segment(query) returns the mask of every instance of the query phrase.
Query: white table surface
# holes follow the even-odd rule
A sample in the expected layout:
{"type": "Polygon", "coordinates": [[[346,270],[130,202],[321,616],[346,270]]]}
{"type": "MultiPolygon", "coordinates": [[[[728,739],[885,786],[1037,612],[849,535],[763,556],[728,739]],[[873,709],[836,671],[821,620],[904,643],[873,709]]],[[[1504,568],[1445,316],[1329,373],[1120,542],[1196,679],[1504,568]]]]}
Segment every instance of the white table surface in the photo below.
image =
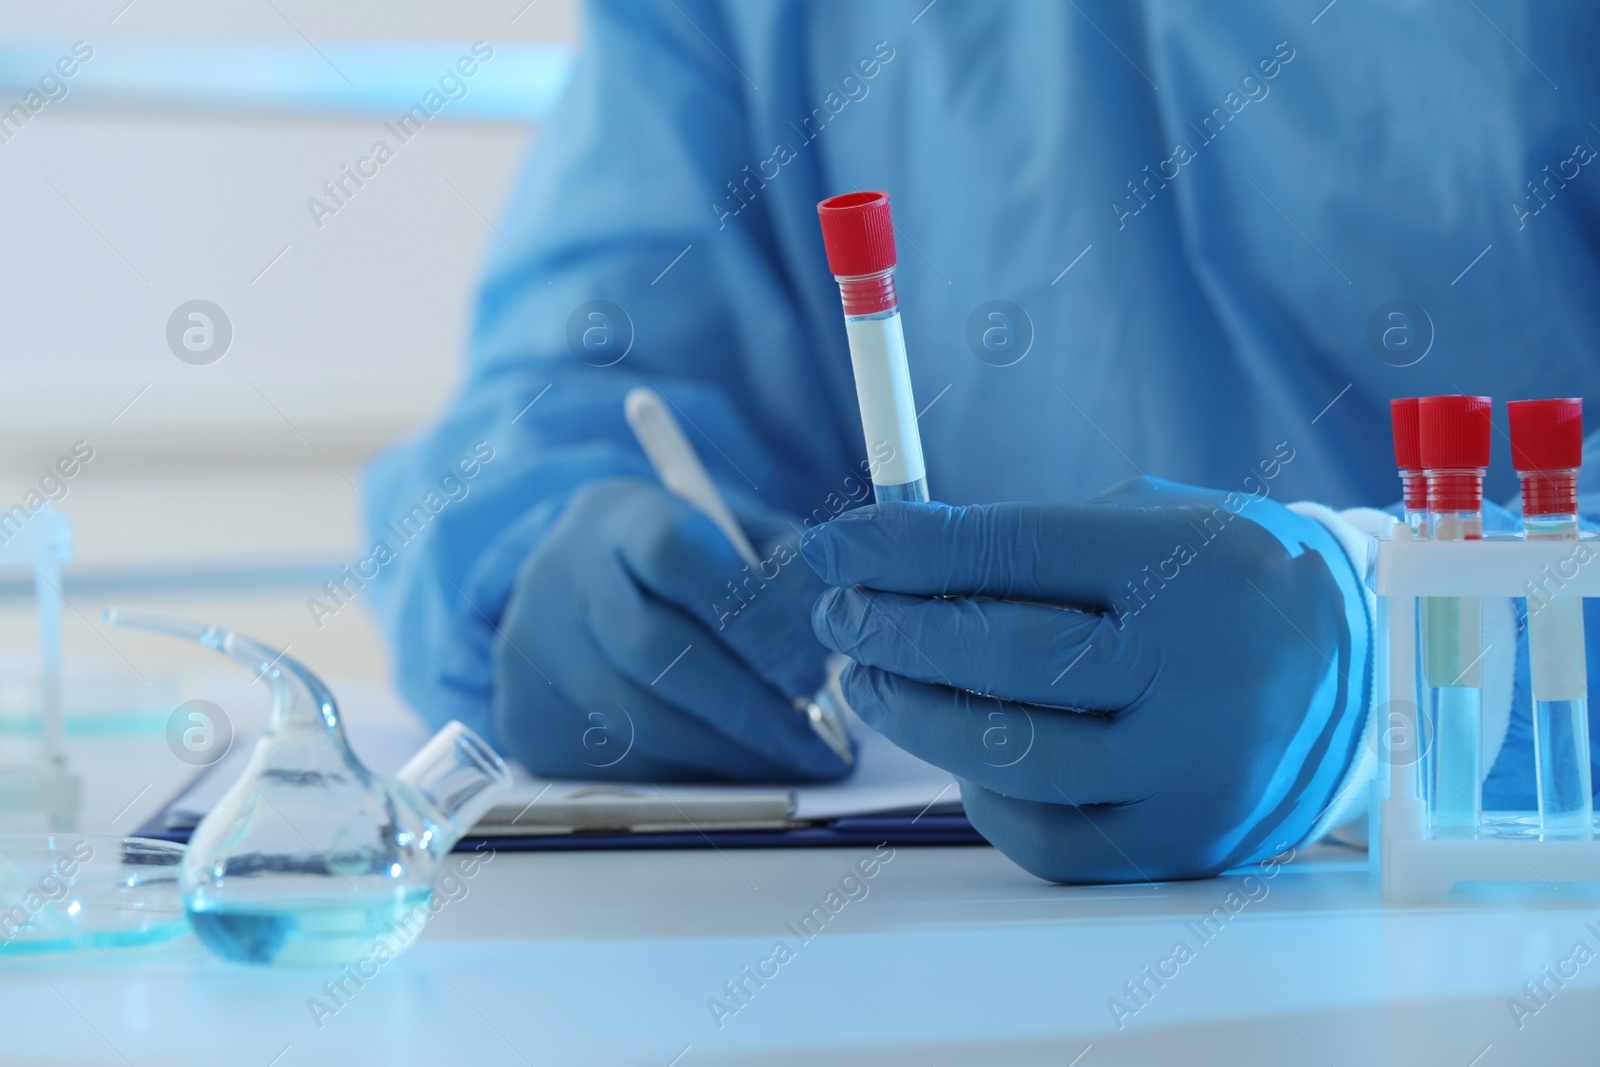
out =
{"type": "MultiPolygon", "coordinates": [[[[1596,1062],[1600,1055],[1600,962],[1589,963],[1519,1028],[1507,1002],[1569,955],[1578,940],[1600,950],[1600,896],[1555,892],[1515,903],[1480,899],[1438,908],[1384,909],[1356,851],[1332,847],[1309,848],[1272,878],[1246,884],[1240,875],[1193,883],[1091,888],[1041,884],[986,847],[904,848],[809,942],[785,929],[816,905],[868,849],[503,853],[481,868],[405,954],[383,967],[319,1027],[307,1002],[340,976],[334,969],[257,969],[215,960],[194,940],[118,953],[0,962],[0,1063],[177,1065],[558,1064],[911,1064],[1339,1064],[1475,1065],[1596,1062]],[[755,966],[781,938],[795,954],[719,1028],[707,1003],[747,964],[755,966]],[[1122,989],[1183,939],[1195,952],[1119,1029],[1107,1001],[1136,1005],[1122,989]],[[1231,890],[1254,899],[1203,942],[1187,924],[1221,907],[1231,890]]],[[[180,778],[159,737],[75,738],[74,761],[91,773],[84,827],[126,829],[180,778]],[[156,770],[162,778],[127,812],[117,813],[156,770]]]]}

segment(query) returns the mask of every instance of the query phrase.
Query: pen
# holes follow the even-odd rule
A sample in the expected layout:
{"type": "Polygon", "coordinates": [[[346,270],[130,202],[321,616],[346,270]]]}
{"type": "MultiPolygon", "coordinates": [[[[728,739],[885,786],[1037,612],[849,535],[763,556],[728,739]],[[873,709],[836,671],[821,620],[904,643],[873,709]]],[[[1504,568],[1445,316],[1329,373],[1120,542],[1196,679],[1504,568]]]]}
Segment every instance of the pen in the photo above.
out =
{"type": "MultiPolygon", "coordinates": [[[[635,387],[625,397],[625,418],[662,482],[669,491],[710,518],[749,567],[760,569],[760,556],[733,515],[660,394],[647,387],[635,387]]],[[[806,717],[813,731],[847,764],[855,762],[848,735],[839,714],[814,696],[792,696],[793,707],[806,717]]]]}

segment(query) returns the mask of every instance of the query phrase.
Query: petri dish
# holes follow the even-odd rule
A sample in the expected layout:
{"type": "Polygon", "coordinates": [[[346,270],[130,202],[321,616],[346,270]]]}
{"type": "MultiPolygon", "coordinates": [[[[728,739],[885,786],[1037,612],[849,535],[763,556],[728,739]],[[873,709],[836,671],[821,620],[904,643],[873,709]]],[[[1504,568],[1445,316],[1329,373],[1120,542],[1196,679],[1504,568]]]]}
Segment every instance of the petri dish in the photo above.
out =
{"type": "Polygon", "coordinates": [[[182,845],[148,839],[61,833],[0,834],[0,957],[108,949],[155,944],[187,936],[190,930],[181,899],[179,879],[184,852],[182,845]]]}

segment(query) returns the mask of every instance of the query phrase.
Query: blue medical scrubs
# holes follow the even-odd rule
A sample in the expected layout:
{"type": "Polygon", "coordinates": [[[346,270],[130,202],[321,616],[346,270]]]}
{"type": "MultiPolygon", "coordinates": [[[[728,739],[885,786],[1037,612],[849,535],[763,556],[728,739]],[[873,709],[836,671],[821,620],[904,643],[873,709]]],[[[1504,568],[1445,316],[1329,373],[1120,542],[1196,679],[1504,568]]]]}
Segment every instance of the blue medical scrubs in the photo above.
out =
{"type": "MultiPolygon", "coordinates": [[[[374,599],[395,648],[401,690],[427,717],[487,728],[494,628],[521,563],[579,484],[650,471],[622,418],[623,393],[648,382],[672,399],[725,492],[819,521],[862,500],[863,443],[836,286],[826,268],[814,205],[854,188],[890,191],[898,234],[898,282],[931,490],[943,502],[1072,501],[1139,473],[1224,489],[1245,488],[1262,462],[1293,451],[1269,486],[1275,499],[1384,506],[1397,498],[1386,406],[1391,397],[1462,391],[1512,398],[1583,394],[1600,366],[1599,8],[1590,3],[1241,0],[1224,5],[1168,0],[601,1],[588,5],[582,56],[560,112],[541,133],[495,233],[475,313],[466,382],[438,425],[379,460],[368,478],[371,537],[392,540],[388,524],[422,504],[425,520],[382,568],[374,599]],[[435,492],[448,475],[464,489],[435,492]]],[[[1499,437],[1490,497],[1514,497],[1508,445],[1499,437]]]]}

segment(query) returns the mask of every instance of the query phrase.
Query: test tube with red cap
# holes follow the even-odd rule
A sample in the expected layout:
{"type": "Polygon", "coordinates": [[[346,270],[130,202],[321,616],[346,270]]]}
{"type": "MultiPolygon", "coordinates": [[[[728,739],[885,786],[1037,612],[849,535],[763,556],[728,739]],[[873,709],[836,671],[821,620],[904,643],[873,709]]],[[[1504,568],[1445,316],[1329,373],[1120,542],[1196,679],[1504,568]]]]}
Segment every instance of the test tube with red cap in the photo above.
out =
{"type": "Polygon", "coordinates": [[[928,502],[929,496],[894,279],[897,259],[888,193],[868,190],[831,197],[817,205],[829,268],[839,284],[875,500],[880,503],[895,501],[928,502]]]}
{"type": "MultiPolygon", "coordinates": [[[[1433,734],[1430,754],[1430,808],[1434,829],[1446,833],[1476,831],[1481,816],[1482,622],[1482,601],[1475,597],[1427,597],[1422,605],[1423,669],[1433,734]]],[[[1452,395],[1421,398],[1418,402],[1419,458],[1427,477],[1429,538],[1445,541],[1482,539],[1482,480],[1491,456],[1491,401],[1489,397],[1452,395]]]]}
{"type": "Polygon", "coordinates": [[[1420,436],[1418,418],[1419,398],[1403,398],[1390,401],[1392,432],[1397,469],[1402,483],[1404,520],[1411,528],[1414,535],[1423,536],[1427,534],[1427,482],[1420,455],[1420,436]]]}
{"type": "MultiPolygon", "coordinates": [[[[1528,632],[1535,750],[1535,771],[1541,830],[1546,837],[1593,837],[1593,807],[1589,741],[1584,626],[1581,598],[1559,595],[1559,579],[1552,575],[1544,583],[1527,583],[1528,632]]],[[[1513,401],[1508,406],[1514,466],[1521,481],[1525,537],[1529,540],[1578,540],[1577,475],[1582,453],[1582,403],[1578,398],[1513,401]]]]}
{"type": "MultiPolygon", "coordinates": [[[[1427,483],[1420,457],[1420,442],[1418,416],[1418,398],[1391,399],[1391,427],[1397,468],[1402,484],[1404,521],[1414,537],[1425,538],[1428,532],[1427,483]]],[[[1380,596],[1377,603],[1377,627],[1379,633],[1389,634],[1392,625],[1389,598],[1380,596]]],[[[1387,647],[1380,645],[1377,651],[1379,677],[1387,679],[1391,661],[1387,647]]],[[[1421,634],[1419,616],[1415,612],[1402,623],[1412,631],[1412,639],[1420,647],[1421,634]]],[[[1420,658],[1414,658],[1418,673],[1413,680],[1413,694],[1421,691],[1420,658]]],[[[1423,773],[1426,757],[1412,761],[1410,770],[1415,774],[1423,773]]],[[[1397,747],[1387,751],[1397,759],[1405,754],[1397,747]]],[[[1413,752],[1418,751],[1414,744],[1407,747],[1413,752]]]]}

